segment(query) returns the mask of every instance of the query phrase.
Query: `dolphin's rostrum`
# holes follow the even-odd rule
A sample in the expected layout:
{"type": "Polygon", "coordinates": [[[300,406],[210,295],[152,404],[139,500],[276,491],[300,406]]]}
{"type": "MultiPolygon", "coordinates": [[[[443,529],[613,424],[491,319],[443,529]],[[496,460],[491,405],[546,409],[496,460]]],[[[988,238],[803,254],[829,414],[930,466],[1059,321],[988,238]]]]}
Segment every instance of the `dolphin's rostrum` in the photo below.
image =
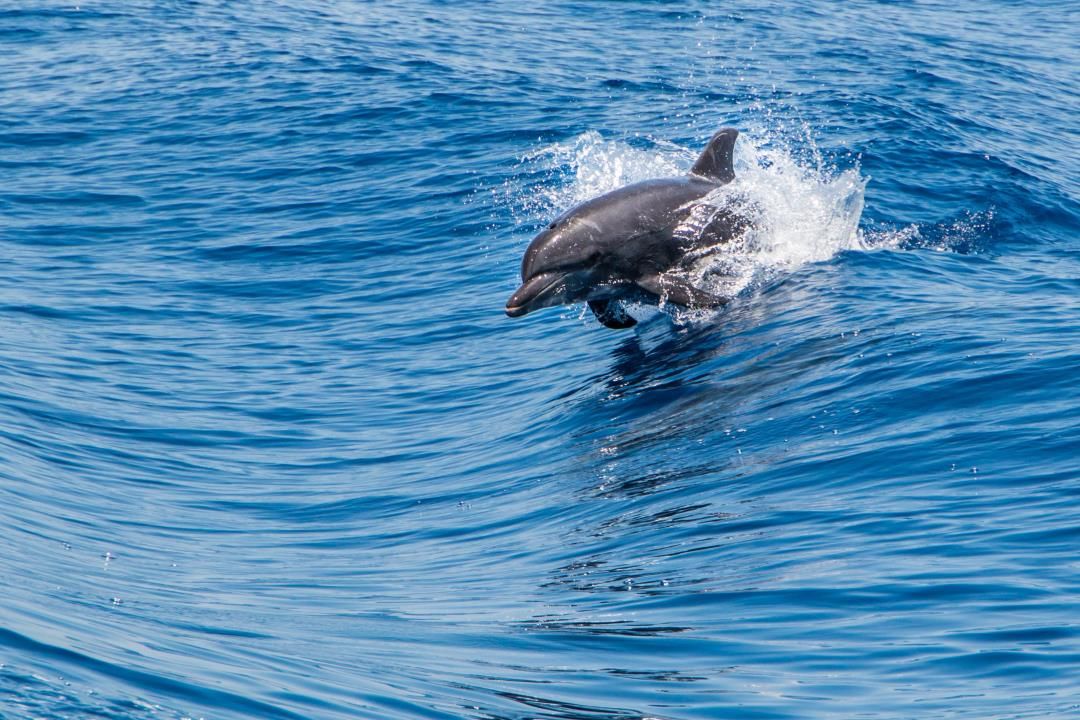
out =
{"type": "Polygon", "coordinates": [[[738,131],[729,127],[715,134],[687,176],[638,182],[587,201],[563,214],[533,239],[525,253],[521,268],[522,284],[507,301],[506,314],[514,318],[541,308],[585,301],[602,324],[613,329],[630,328],[637,323],[625,310],[621,302],[672,303],[691,308],[718,307],[728,300],[690,285],[685,276],[696,251],[730,241],[744,231],[748,223],[734,211],[709,206],[705,218],[694,216],[703,207],[697,201],[734,179],[732,155],[738,131]]]}

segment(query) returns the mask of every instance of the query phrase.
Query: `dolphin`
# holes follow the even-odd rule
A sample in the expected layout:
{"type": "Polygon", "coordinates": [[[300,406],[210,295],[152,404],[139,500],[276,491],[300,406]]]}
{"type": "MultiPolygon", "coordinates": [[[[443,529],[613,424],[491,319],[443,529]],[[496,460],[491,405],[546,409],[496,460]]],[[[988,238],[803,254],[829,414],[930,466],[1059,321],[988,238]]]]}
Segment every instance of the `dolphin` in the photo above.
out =
{"type": "Polygon", "coordinates": [[[691,263],[715,246],[731,241],[747,229],[749,221],[732,208],[718,208],[698,201],[734,179],[733,148],[739,131],[728,127],[715,134],[686,176],[648,180],[626,186],[582,203],[557,218],[532,240],[524,255],[521,267],[522,284],[507,301],[505,311],[509,317],[518,317],[541,308],[585,301],[601,323],[612,330],[633,327],[637,321],[625,311],[624,302],[658,303],[668,302],[690,308],[721,307],[729,300],[692,286],[686,279],[691,263]]]}

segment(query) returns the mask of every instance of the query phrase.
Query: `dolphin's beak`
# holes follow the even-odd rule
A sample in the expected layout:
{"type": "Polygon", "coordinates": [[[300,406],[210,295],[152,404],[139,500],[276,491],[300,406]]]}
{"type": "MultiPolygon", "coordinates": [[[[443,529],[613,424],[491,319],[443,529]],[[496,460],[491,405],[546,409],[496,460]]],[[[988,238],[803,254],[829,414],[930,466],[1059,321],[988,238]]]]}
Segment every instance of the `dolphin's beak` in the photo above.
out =
{"type": "Polygon", "coordinates": [[[539,274],[524,282],[512,295],[507,301],[505,311],[509,317],[518,317],[526,314],[531,311],[548,306],[544,301],[548,299],[551,290],[566,278],[566,273],[548,272],[539,274]]]}

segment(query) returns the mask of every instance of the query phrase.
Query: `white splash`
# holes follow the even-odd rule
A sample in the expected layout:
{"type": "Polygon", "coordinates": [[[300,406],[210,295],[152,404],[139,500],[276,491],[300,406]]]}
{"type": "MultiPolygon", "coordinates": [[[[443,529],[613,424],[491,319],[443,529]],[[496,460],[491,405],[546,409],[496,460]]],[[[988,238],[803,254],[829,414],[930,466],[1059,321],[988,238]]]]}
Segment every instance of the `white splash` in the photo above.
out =
{"type": "Polygon", "coordinates": [[[715,292],[732,297],[781,273],[791,272],[808,263],[827,261],[841,251],[867,249],[868,245],[858,227],[864,204],[865,180],[856,168],[837,171],[827,168],[816,153],[813,167],[801,164],[783,148],[755,146],[753,138],[743,135],[736,147],[736,180],[706,197],[706,201],[717,206],[731,205],[750,217],[751,227],[741,238],[720,248],[696,269],[715,292]]]}
{"type": "MultiPolygon", "coordinates": [[[[817,151],[812,152],[813,165],[802,164],[784,147],[760,143],[744,132],[736,143],[735,180],[702,200],[706,206],[723,207],[730,205],[751,216],[753,227],[738,240],[719,247],[700,258],[694,266],[695,284],[732,298],[782,273],[790,272],[807,263],[826,261],[841,251],[877,246],[858,231],[866,184],[857,167],[843,170],[828,169],[817,151]]],[[[586,132],[570,142],[550,145],[523,159],[525,165],[557,180],[534,192],[517,192],[517,205],[524,210],[523,222],[539,225],[574,205],[627,184],[656,177],[674,177],[686,173],[701,149],[654,142],[650,149],[641,149],[622,142],[604,139],[596,132],[586,132]]]]}

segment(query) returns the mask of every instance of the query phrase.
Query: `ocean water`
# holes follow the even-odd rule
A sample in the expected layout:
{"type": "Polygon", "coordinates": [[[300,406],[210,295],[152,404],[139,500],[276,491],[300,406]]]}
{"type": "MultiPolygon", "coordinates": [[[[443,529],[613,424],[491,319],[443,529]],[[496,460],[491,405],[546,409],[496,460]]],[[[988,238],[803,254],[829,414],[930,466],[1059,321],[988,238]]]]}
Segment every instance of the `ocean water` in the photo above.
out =
{"type": "Polygon", "coordinates": [[[582,2],[240,2],[28,0],[0,5],[0,719],[343,719],[1080,718],[1080,19],[1074,2],[582,2]],[[645,309],[635,330],[607,331],[578,305],[505,318],[523,250],[542,224],[577,202],[634,180],[684,173],[713,131],[737,126],[736,188],[759,208],[755,232],[714,262],[734,302],[714,314],[645,309]]]}

